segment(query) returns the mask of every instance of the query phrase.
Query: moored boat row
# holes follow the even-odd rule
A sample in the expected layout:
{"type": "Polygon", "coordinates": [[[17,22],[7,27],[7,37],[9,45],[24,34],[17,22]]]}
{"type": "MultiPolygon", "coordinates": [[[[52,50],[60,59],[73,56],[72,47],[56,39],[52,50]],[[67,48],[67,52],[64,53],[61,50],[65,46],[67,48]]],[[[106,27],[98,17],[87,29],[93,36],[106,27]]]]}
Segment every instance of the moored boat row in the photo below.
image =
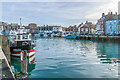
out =
{"type": "Polygon", "coordinates": [[[48,34],[44,33],[39,33],[41,34],[36,34],[35,37],[56,37],[61,38],[72,39],[76,39],[77,35],[78,34],[71,34],[69,33],[70,34],[66,33],[68,34],[63,33],[65,34],[57,33],[58,34],[52,33],[46,33],[48,34]]]}

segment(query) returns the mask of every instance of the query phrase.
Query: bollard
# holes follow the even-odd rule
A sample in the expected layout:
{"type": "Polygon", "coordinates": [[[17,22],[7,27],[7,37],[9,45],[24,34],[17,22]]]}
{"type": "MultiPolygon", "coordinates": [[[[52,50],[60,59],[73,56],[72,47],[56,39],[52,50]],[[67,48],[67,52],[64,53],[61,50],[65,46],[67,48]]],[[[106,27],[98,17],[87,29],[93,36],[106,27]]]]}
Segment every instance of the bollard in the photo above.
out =
{"type": "Polygon", "coordinates": [[[22,51],[21,54],[21,72],[23,75],[22,74],[22,79],[26,79],[25,80],[27,79],[27,51],[22,51]]]}

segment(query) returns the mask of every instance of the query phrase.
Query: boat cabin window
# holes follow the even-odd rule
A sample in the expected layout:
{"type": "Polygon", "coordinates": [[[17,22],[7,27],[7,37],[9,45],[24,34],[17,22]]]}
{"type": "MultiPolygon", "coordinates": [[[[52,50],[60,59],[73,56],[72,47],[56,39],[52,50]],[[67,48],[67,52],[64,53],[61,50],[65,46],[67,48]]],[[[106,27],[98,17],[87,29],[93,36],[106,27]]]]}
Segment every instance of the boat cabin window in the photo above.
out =
{"type": "Polygon", "coordinates": [[[16,39],[16,36],[13,38],[16,39]]]}
{"type": "Polygon", "coordinates": [[[18,35],[18,39],[20,40],[20,35],[18,35]]]}
{"type": "Polygon", "coordinates": [[[23,35],[22,38],[24,39],[28,39],[28,35],[23,35]]]}
{"type": "Polygon", "coordinates": [[[31,35],[29,35],[29,39],[31,39],[31,35]]]}

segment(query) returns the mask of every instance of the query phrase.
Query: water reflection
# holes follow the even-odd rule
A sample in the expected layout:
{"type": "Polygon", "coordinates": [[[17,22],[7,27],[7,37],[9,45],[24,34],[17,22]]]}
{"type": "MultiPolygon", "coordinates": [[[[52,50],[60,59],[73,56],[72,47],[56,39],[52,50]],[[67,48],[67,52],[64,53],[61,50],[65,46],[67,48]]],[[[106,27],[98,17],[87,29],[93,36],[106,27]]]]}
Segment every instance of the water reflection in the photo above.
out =
{"type": "Polygon", "coordinates": [[[98,41],[97,43],[96,41],[96,48],[98,56],[98,59],[99,57],[102,63],[107,63],[111,64],[114,63],[112,64],[116,63],[115,64],[120,62],[119,59],[118,53],[119,54],[118,50],[119,46],[117,42],[109,42],[105,41],[105,42],[98,41]]]}
{"type": "MultiPolygon", "coordinates": [[[[36,61],[36,67],[35,65],[30,67],[28,67],[28,73],[31,73],[31,77],[30,75],[29,78],[114,78],[118,77],[118,67],[111,64],[117,64],[115,63],[119,62],[118,57],[118,45],[117,43],[107,42],[96,41],[84,40],[76,40],[57,38],[40,38],[36,40],[36,44],[35,51],[36,61]]],[[[13,72],[20,72],[20,63],[17,62],[21,60],[19,60],[17,61],[14,57],[11,65],[16,69],[14,69],[15,71],[13,72]]],[[[30,64],[27,66],[33,65],[34,64],[30,64]]],[[[28,62],[30,63],[30,61],[28,62]]]]}
{"type": "Polygon", "coordinates": [[[107,43],[99,41],[81,40],[77,40],[58,38],[40,38],[36,40],[37,45],[36,46],[36,53],[38,54],[35,54],[36,58],[36,63],[37,65],[30,78],[96,78],[115,78],[118,76],[118,72],[117,66],[112,65],[112,64],[116,64],[115,61],[118,61],[118,52],[117,47],[118,47],[117,43],[107,43]],[[112,63],[110,65],[110,59],[112,63]],[[105,63],[107,64],[102,64],[105,63]],[[113,47],[114,45],[114,49],[113,47]]]}
{"type": "MultiPolygon", "coordinates": [[[[16,75],[21,73],[21,65],[20,58],[18,57],[11,56],[11,67],[13,71],[15,74],[16,75]]],[[[26,60],[28,61],[27,68],[27,76],[30,76],[32,71],[34,70],[36,65],[35,62],[35,56],[34,55],[26,60]]]]}

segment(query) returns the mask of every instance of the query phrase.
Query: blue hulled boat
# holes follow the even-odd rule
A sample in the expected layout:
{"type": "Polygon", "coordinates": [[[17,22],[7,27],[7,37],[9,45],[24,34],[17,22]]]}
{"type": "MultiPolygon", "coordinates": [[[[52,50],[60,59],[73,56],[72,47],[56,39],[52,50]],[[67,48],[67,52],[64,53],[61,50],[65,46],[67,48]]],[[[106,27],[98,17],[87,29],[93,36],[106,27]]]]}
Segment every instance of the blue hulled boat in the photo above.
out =
{"type": "Polygon", "coordinates": [[[64,38],[69,39],[76,39],[77,35],[68,35],[64,38]]]}

